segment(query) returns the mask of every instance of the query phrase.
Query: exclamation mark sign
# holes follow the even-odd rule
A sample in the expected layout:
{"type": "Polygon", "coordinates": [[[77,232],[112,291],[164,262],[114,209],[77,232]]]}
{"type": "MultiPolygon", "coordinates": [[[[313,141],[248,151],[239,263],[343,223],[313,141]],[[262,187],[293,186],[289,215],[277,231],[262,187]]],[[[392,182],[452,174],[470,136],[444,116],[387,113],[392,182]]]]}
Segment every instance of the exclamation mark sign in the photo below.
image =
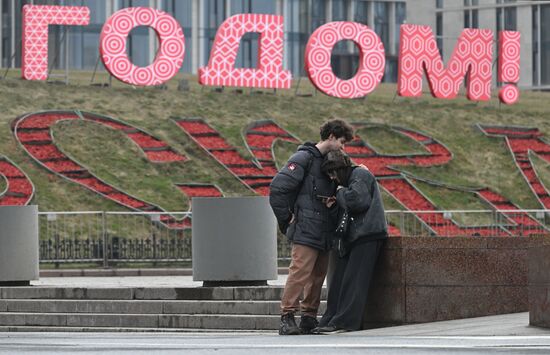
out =
{"type": "Polygon", "coordinates": [[[514,31],[500,31],[499,36],[498,81],[504,84],[499,93],[499,97],[500,101],[506,104],[513,104],[518,101],[520,95],[518,87],[515,85],[519,82],[520,56],[520,32],[514,31]]]}

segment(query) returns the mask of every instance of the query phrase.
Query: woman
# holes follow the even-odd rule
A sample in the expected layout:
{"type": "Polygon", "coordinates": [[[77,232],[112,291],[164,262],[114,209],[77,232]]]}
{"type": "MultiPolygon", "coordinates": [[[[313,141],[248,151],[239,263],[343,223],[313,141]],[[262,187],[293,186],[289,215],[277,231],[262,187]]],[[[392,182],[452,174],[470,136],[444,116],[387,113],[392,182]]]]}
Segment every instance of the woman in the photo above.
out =
{"type": "Polygon", "coordinates": [[[346,252],[340,254],[336,263],[335,270],[330,282],[327,303],[327,309],[320,322],[319,327],[315,329],[315,333],[325,334],[357,330],[361,329],[362,320],[366,305],[368,292],[377,258],[383,243],[387,236],[387,227],[384,213],[384,209],[376,179],[366,168],[352,165],[349,157],[341,151],[332,151],[326,155],[321,169],[339,185],[336,194],[336,201],[340,209],[348,213],[348,227],[343,238],[346,252]]]}

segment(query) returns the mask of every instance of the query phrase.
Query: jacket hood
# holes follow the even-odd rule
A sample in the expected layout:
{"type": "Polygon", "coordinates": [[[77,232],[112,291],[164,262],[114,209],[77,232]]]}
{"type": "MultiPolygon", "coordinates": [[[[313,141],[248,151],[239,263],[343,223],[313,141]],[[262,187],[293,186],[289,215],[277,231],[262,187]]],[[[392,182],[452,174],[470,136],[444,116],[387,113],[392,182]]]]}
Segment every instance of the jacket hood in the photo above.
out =
{"type": "Polygon", "coordinates": [[[316,146],[315,143],[309,142],[305,142],[304,144],[299,146],[298,149],[298,151],[308,151],[316,157],[320,157],[322,158],[323,156],[316,146]]]}

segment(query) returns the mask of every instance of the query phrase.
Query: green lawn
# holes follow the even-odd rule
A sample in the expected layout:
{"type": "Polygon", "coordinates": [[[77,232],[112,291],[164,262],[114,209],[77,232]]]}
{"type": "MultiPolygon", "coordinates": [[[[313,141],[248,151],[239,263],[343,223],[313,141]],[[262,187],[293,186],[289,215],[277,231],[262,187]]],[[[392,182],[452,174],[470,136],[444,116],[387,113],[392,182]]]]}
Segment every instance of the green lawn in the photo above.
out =
{"type": "MultiPolygon", "coordinates": [[[[278,91],[275,96],[270,92],[252,93],[247,89],[240,95],[233,89],[225,89],[221,94],[208,87],[201,87],[191,77],[191,92],[177,92],[177,78],[168,83],[168,91],[151,88],[136,88],[114,81],[114,88],[102,88],[89,85],[91,73],[72,72],[69,86],[19,80],[17,71],[10,71],[7,79],[0,82],[0,152],[19,164],[31,178],[36,187],[35,201],[43,211],[125,210],[77,185],[49,173],[32,161],[16,143],[10,130],[10,121],[21,114],[43,110],[62,110],[81,109],[117,118],[144,129],[165,140],[175,149],[191,159],[183,163],[150,164],[129,139],[118,132],[87,122],[64,122],[54,128],[55,139],[63,150],[91,169],[97,176],[139,198],[161,206],[167,210],[186,211],[190,203],[172,184],[190,182],[216,183],[229,196],[252,195],[238,180],[200,149],[171,121],[171,117],[203,117],[247,157],[251,157],[244,147],[241,134],[246,125],[255,120],[271,118],[302,140],[318,140],[318,127],[327,119],[338,117],[352,121],[376,123],[383,126],[360,129],[361,136],[381,154],[399,154],[424,152],[419,144],[392,131],[387,127],[395,125],[418,130],[440,141],[452,151],[454,159],[446,165],[428,168],[406,167],[406,172],[425,179],[435,180],[445,184],[477,188],[488,186],[501,193],[523,208],[540,208],[516,166],[503,140],[485,137],[474,125],[478,123],[532,126],[537,127],[550,138],[550,94],[542,92],[523,92],[518,104],[511,106],[500,105],[495,97],[490,102],[474,103],[466,100],[463,93],[457,100],[435,100],[427,93],[418,99],[395,97],[396,84],[383,84],[366,99],[345,100],[328,97],[319,93],[311,97],[294,97],[294,90],[278,91]]],[[[478,200],[467,194],[417,183],[417,187],[442,209],[479,209],[484,207],[478,200]]],[[[295,144],[279,142],[275,146],[276,161],[281,165],[296,148],[295,144]]],[[[544,181],[550,181],[550,170],[547,163],[534,157],[537,170],[544,181]]],[[[391,209],[401,208],[385,194],[386,208],[391,209]]],[[[312,92],[311,84],[302,79],[300,91],[312,92]]],[[[103,72],[95,82],[107,81],[103,72]]],[[[0,191],[6,183],[0,179],[0,191]]]]}

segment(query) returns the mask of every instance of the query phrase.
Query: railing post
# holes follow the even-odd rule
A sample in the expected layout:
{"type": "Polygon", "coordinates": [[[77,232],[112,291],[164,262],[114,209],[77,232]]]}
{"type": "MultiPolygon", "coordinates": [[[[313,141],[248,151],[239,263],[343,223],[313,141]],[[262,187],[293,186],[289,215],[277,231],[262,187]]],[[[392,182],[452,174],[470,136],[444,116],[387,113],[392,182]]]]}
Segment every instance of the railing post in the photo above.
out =
{"type": "Polygon", "coordinates": [[[157,247],[156,234],[153,230],[152,234],[152,238],[153,256],[153,266],[156,266],[157,264],[157,247]]]}
{"type": "Polygon", "coordinates": [[[58,269],[60,265],[59,262],[60,252],[59,254],[60,243],[60,239],[58,233],[56,233],[54,234],[55,252],[55,268],[58,269]]]}
{"type": "Polygon", "coordinates": [[[104,210],[102,213],[102,231],[103,251],[103,267],[105,268],[109,268],[108,259],[107,237],[106,222],[106,214],[104,210]]]}

